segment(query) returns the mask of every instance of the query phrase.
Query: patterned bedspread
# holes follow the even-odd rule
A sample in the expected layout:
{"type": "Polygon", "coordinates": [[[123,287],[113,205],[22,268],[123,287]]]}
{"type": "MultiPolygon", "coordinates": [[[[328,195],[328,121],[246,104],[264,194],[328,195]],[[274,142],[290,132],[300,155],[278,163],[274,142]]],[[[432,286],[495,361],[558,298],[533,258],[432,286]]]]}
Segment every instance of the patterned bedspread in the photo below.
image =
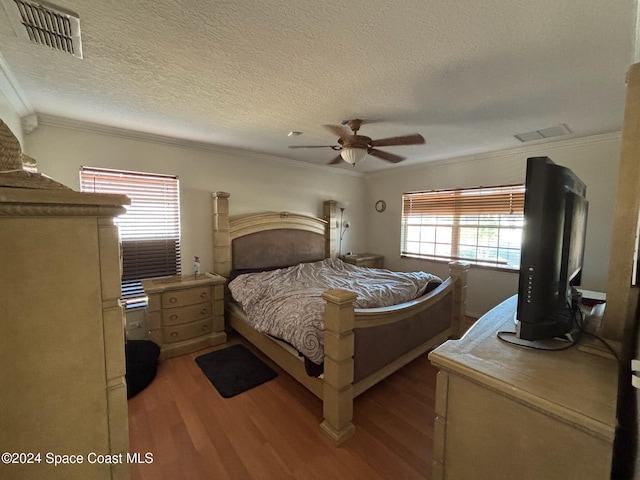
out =
{"type": "Polygon", "coordinates": [[[422,295],[430,281],[442,282],[440,278],[423,272],[394,272],[387,270],[358,267],[333,258],[317,262],[300,264],[292,267],[272,271],[239,275],[228,285],[233,297],[240,304],[247,315],[248,320],[256,330],[286,341],[313,362],[318,364],[322,363],[324,357],[323,338],[323,320],[325,300],[320,297],[326,290],[336,288],[354,291],[358,296],[354,303],[355,308],[369,308],[389,306],[409,301],[422,295]]]}

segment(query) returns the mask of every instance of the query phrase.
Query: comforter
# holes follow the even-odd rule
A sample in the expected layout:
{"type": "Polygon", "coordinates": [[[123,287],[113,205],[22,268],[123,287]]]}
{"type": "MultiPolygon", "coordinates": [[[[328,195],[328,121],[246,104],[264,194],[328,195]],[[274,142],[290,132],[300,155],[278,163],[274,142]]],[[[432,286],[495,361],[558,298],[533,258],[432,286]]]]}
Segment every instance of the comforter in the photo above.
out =
{"type": "Polygon", "coordinates": [[[409,301],[422,295],[430,282],[442,283],[439,277],[423,272],[393,272],[389,270],[366,268],[348,264],[334,257],[322,261],[302,264],[282,269],[257,273],[249,273],[237,276],[229,285],[230,292],[246,313],[248,321],[256,330],[288,342],[312,362],[321,364],[324,357],[323,319],[325,303],[321,296],[327,289],[343,289],[351,291],[358,295],[354,303],[355,308],[370,308],[390,306],[409,301]]]}

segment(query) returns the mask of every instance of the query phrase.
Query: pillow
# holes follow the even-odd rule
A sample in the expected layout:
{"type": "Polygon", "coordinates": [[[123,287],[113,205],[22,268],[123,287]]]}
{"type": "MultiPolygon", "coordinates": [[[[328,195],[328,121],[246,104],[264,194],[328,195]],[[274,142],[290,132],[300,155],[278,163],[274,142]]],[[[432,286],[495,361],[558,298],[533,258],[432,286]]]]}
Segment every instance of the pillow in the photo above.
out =
{"type": "Polygon", "coordinates": [[[432,291],[438,287],[442,284],[442,281],[440,280],[433,280],[428,283],[423,295],[432,291]]]}
{"type": "Polygon", "coordinates": [[[276,266],[256,268],[246,269],[235,269],[230,272],[228,280],[229,283],[234,280],[238,276],[243,274],[252,273],[258,273],[276,270],[290,267],[287,265],[283,266],[276,266]]]}

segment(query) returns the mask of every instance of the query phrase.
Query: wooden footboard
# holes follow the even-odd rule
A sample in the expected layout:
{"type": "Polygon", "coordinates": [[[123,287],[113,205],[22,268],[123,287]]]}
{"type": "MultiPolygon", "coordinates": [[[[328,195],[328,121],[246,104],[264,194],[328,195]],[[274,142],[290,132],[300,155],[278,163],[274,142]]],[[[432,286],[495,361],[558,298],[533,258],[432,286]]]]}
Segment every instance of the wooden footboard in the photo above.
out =
{"type": "MultiPolygon", "coordinates": [[[[460,337],[465,311],[468,264],[454,262],[450,264],[450,277],[433,291],[415,300],[391,307],[371,309],[354,309],[355,293],[343,290],[329,290],[322,295],[326,302],[324,321],[324,374],[322,378],[308,377],[303,362],[277,341],[256,331],[243,319],[244,315],[237,306],[228,304],[226,310],[228,324],[323,401],[323,420],[320,428],[336,445],[340,445],[354,434],[352,399],[411,361],[448,339],[460,337]]],[[[336,216],[336,201],[324,202],[323,219],[284,212],[262,214],[229,219],[228,192],[215,192],[213,196],[214,271],[227,278],[233,268],[249,268],[266,259],[272,265],[290,265],[315,256],[335,256],[336,216]],[[241,247],[234,249],[233,244],[239,238],[270,231],[264,247],[255,238],[251,239],[250,248],[241,247]],[[304,231],[312,235],[320,235],[322,242],[292,240],[291,230],[304,231]]]]}
{"type": "Polygon", "coordinates": [[[355,428],[352,422],[354,398],[414,359],[450,338],[458,338],[461,334],[461,327],[465,312],[468,264],[452,262],[450,266],[450,277],[438,288],[417,300],[390,307],[370,309],[353,309],[354,293],[343,290],[328,290],[323,296],[327,303],[325,310],[325,343],[323,412],[325,417],[320,428],[338,446],[354,434],[355,428]],[[390,349],[392,354],[383,359],[379,368],[369,371],[371,359],[389,352],[388,345],[376,344],[376,339],[383,335],[388,338],[394,327],[405,328],[415,333],[413,342],[406,342],[405,347],[395,345],[390,349]],[[434,324],[443,326],[435,332],[428,332],[429,326],[434,324]],[[367,374],[357,374],[363,371],[367,374]]]}

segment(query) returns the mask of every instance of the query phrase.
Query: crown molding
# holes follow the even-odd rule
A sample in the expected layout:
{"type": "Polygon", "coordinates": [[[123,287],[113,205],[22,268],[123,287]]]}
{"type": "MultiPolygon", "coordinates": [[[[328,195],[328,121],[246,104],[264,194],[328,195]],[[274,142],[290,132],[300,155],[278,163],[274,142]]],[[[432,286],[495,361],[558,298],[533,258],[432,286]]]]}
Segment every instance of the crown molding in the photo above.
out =
{"type": "Polygon", "coordinates": [[[34,113],[33,109],[26,96],[2,55],[0,53],[0,90],[20,117],[28,116],[34,113]]]}
{"type": "Polygon", "coordinates": [[[317,165],[250,151],[237,148],[225,147],[215,144],[131,130],[99,124],[45,114],[37,114],[38,120],[38,125],[43,125],[117,137],[127,139],[178,147],[203,150],[219,154],[256,160],[290,168],[298,168],[326,173],[359,177],[366,176],[363,172],[335,168],[322,165],[317,165]]]}
{"type": "MultiPolygon", "coordinates": [[[[541,142],[525,146],[521,146],[514,148],[454,157],[443,158],[422,163],[398,167],[393,168],[394,174],[400,170],[404,171],[417,170],[433,167],[484,160],[515,156],[530,156],[537,153],[542,149],[547,148],[568,148],[617,140],[621,140],[622,136],[622,131],[607,133],[569,139],[545,142],[541,142]]],[[[369,173],[367,177],[376,177],[390,173],[389,169],[369,173]]]]}
{"type": "MultiPolygon", "coordinates": [[[[131,130],[46,114],[37,114],[37,124],[60,128],[64,128],[133,140],[165,145],[203,150],[219,154],[256,160],[290,168],[298,168],[340,175],[346,175],[363,178],[370,178],[389,174],[389,168],[370,172],[365,172],[343,169],[297,161],[271,155],[265,154],[203,142],[131,130]]],[[[613,132],[591,136],[537,143],[503,150],[430,160],[422,163],[395,167],[391,170],[395,172],[399,170],[407,171],[458,163],[499,158],[507,156],[521,156],[531,154],[545,147],[556,148],[565,148],[622,139],[622,132],[613,132]]]]}

